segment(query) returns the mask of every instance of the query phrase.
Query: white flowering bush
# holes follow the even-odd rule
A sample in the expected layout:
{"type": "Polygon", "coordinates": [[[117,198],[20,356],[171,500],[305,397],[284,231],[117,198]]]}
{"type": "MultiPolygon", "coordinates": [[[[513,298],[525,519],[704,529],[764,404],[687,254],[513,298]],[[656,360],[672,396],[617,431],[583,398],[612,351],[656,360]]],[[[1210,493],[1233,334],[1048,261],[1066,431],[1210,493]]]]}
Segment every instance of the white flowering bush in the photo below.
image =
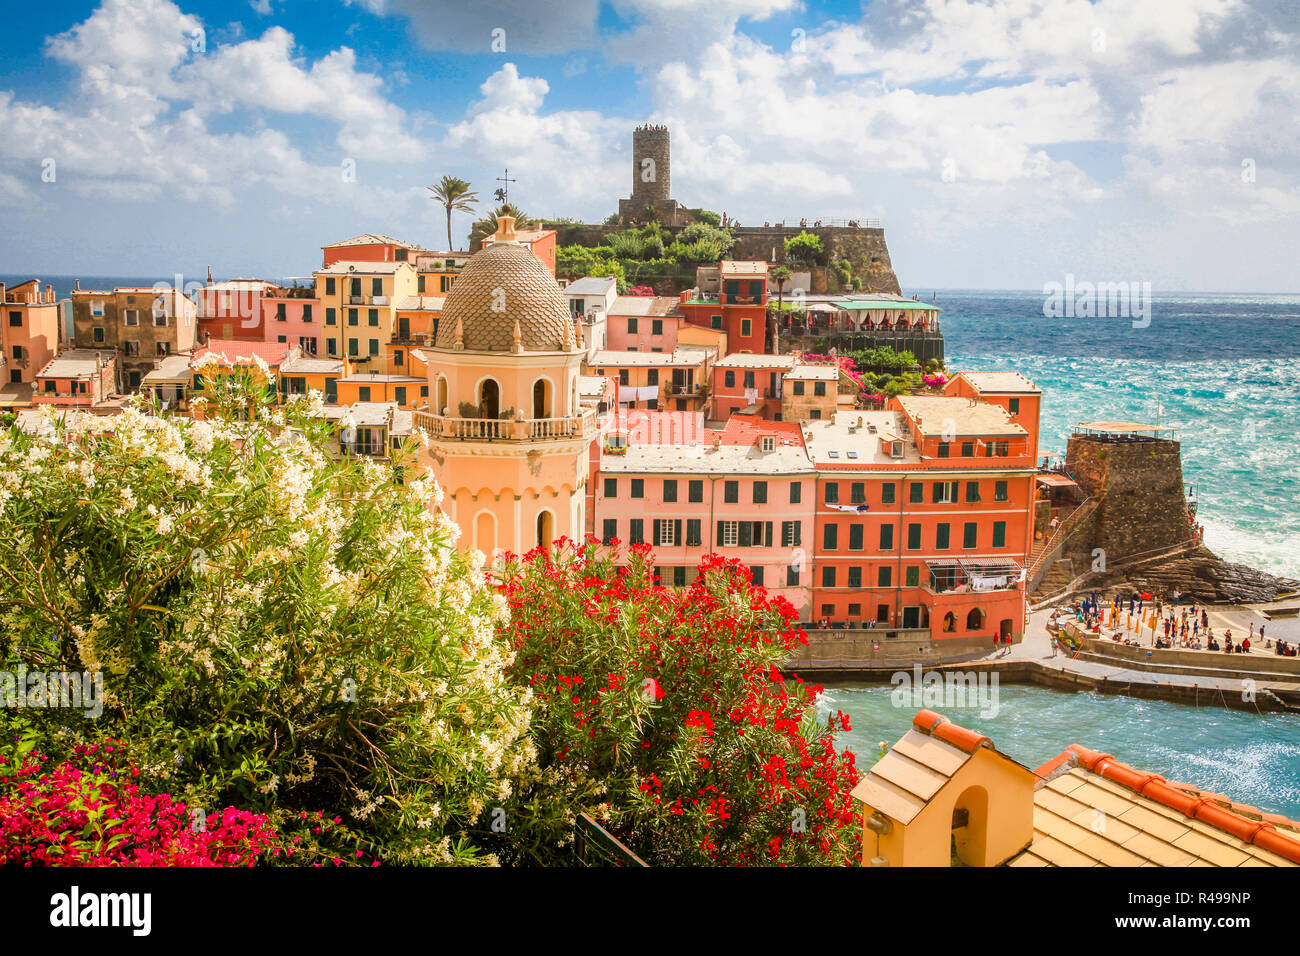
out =
{"type": "Polygon", "coordinates": [[[41,748],[55,754],[89,738],[124,740],[141,769],[141,783],[198,807],[235,806],[267,815],[284,832],[302,831],[296,863],[332,859],[413,863],[493,862],[476,847],[475,835],[536,760],[528,729],[531,700],[505,680],[511,651],[493,635],[509,611],[485,586],[481,555],[463,556],[453,547],[458,530],[434,507],[441,494],[427,478],[401,484],[399,465],[331,454],[331,427],[318,416],[319,396],[277,409],[254,369],[225,376],[202,421],[159,416],[140,406],[109,417],[80,416],[71,422],[48,410],[24,427],[0,432],[0,620],[4,669],[100,671],[105,707],[97,720],[70,709],[0,710],[4,734],[38,732],[41,748]]]}

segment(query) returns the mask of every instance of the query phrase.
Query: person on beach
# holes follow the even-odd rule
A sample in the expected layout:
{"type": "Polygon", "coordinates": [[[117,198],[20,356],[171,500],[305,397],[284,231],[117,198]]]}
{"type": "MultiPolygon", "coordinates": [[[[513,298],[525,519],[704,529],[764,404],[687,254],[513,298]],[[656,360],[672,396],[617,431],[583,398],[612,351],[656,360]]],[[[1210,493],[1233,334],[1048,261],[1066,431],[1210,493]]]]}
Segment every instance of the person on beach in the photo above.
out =
{"type": "Polygon", "coordinates": [[[1248,636],[1247,638],[1243,640],[1241,647],[1241,653],[1249,653],[1250,649],[1251,642],[1248,636]]]}

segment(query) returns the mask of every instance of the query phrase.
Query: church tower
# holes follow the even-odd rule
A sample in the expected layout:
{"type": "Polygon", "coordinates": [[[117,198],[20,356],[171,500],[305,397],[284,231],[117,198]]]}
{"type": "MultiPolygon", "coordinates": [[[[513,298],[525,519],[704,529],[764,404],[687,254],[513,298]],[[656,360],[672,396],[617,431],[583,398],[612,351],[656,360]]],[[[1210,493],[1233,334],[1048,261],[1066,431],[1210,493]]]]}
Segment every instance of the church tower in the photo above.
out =
{"type": "Polygon", "coordinates": [[[462,529],[461,547],[476,547],[491,559],[502,550],[520,554],[564,536],[580,541],[585,533],[585,498],[590,444],[596,433],[595,410],[580,408],[578,382],[585,350],[580,324],[571,315],[555,279],[540,259],[516,240],[512,217],[500,217],[493,241],[469,259],[445,299],[429,369],[431,408],[416,414],[416,424],[429,434],[432,473],[444,492],[443,509],[462,529]]]}

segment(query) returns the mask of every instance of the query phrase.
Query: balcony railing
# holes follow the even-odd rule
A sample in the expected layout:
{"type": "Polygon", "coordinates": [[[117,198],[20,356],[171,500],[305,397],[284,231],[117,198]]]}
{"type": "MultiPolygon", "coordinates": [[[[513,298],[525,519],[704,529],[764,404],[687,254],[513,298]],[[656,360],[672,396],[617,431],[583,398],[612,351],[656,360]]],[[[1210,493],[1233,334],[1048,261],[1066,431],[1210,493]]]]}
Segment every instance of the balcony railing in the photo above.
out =
{"type": "Polygon", "coordinates": [[[427,412],[415,412],[415,426],[425,429],[431,438],[479,441],[540,441],[590,438],[595,434],[596,414],[595,409],[589,409],[577,416],[558,418],[542,418],[518,420],[505,420],[485,418],[462,418],[435,415],[427,412]]]}
{"type": "Polygon", "coordinates": [[[388,450],[386,444],[383,440],[361,440],[359,441],[340,441],[339,446],[341,451],[354,455],[362,455],[370,457],[388,457],[388,450]]]}

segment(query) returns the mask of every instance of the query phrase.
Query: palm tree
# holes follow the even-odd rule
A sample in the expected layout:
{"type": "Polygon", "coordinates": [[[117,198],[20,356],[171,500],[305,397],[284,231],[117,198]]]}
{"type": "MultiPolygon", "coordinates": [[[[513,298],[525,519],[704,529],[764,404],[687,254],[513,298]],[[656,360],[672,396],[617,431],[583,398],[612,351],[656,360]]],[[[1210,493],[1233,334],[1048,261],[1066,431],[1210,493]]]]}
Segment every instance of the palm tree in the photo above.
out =
{"type": "Polygon", "coordinates": [[[507,202],[492,210],[483,218],[474,223],[471,232],[471,243],[472,247],[485,237],[494,234],[497,230],[497,222],[499,217],[508,216],[515,218],[515,229],[525,229],[531,227],[532,219],[525,213],[511,203],[507,202]]]}
{"type": "Polygon", "coordinates": [[[477,194],[470,189],[470,182],[445,174],[437,185],[427,187],[432,194],[431,198],[443,205],[446,211],[447,221],[448,251],[455,251],[452,236],[452,211],[472,212],[474,205],[477,201],[477,194]]]}
{"type": "Polygon", "coordinates": [[[783,285],[791,278],[792,272],[788,267],[781,265],[771,270],[771,277],[777,286],[778,298],[778,309],[779,317],[784,318],[783,303],[783,285]]]}

